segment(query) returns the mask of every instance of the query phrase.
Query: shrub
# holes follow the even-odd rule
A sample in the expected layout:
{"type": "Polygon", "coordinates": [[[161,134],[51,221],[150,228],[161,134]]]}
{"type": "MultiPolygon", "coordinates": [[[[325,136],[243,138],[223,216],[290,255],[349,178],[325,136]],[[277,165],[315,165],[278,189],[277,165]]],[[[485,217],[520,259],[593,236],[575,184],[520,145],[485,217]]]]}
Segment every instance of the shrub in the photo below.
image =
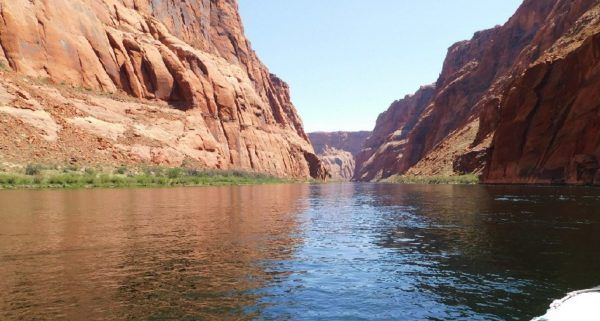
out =
{"type": "Polygon", "coordinates": [[[79,167],[75,165],[68,165],[63,168],[63,172],[66,173],[79,171],[79,167]]]}
{"type": "Polygon", "coordinates": [[[171,179],[175,179],[180,177],[182,173],[182,170],[179,168],[171,168],[167,170],[167,177],[171,179]]]}
{"type": "Polygon", "coordinates": [[[25,174],[30,176],[39,175],[42,169],[42,166],[37,164],[28,164],[25,170],[25,174]]]}
{"type": "Polygon", "coordinates": [[[201,172],[199,170],[195,169],[187,169],[187,176],[196,177],[196,176],[200,176],[201,174],[201,172]]]}
{"type": "Polygon", "coordinates": [[[153,186],[198,186],[244,184],[257,184],[283,182],[285,181],[265,174],[238,171],[231,171],[154,167],[144,168],[138,172],[129,170],[124,166],[114,170],[114,174],[95,168],[78,168],[74,166],[58,167],[53,170],[49,167],[44,167],[30,163],[25,169],[26,175],[22,173],[0,173],[0,187],[12,188],[17,187],[29,188],[34,187],[98,187],[153,186]]]}
{"type": "Polygon", "coordinates": [[[145,174],[151,176],[162,176],[164,171],[163,170],[161,167],[152,167],[144,170],[145,174]]]}
{"type": "Polygon", "coordinates": [[[96,185],[96,180],[95,176],[88,176],[83,179],[83,182],[87,185],[93,186],[96,185]]]}
{"type": "Polygon", "coordinates": [[[387,182],[402,184],[447,184],[467,185],[478,184],[479,182],[479,177],[474,174],[466,174],[468,175],[454,176],[443,176],[439,175],[435,176],[396,176],[384,181],[387,182]]]}

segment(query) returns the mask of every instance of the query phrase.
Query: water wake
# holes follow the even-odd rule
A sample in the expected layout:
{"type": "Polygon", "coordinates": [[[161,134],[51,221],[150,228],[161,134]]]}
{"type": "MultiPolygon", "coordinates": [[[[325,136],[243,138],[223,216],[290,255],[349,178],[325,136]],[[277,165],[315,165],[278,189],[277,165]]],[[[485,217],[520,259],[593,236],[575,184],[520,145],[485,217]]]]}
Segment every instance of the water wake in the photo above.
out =
{"type": "Polygon", "coordinates": [[[572,292],[568,294],[564,299],[556,300],[550,305],[550,308],[544,316],[533,319],[532,321],[570,321],[574,320],[583,321],[588,321],[597,320],[600,316],[600,286],[591,289],[572,292]]]}

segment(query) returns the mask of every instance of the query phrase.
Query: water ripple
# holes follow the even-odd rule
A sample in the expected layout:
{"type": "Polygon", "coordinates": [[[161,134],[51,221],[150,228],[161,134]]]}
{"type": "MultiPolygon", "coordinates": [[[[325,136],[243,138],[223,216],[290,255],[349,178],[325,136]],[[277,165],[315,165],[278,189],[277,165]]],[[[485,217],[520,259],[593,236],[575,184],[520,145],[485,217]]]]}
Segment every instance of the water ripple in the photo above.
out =
{"type": "Polygon", "coordinates": [[[332,185],[287,185],[244,187],[68,191],[4,191],[0,193],[0,285],[0,319],[75,320],[409,320],[524,320],[543,313],[551,300],[563,293],[600,284],[600,202],[600,189],[573,188],[457,186],[407,186],[360,184],[332,185]]]}

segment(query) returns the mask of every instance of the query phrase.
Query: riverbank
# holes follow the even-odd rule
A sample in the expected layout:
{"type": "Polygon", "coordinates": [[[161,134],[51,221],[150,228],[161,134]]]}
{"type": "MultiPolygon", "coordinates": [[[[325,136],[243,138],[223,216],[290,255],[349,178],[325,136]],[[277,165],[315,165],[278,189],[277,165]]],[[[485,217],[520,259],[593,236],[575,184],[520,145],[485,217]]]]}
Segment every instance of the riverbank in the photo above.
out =
{"type": "Polygon", "coordinates": [[[479,175],[469,174],[468,175],[450,176],[393,176],[389,178],[382,181],[382,183],[401,184],[414,184],[437,185],[475,185],[480,183],[479,175]]]}
{"type": "Polygon", "coordinates": [[[236,171],[202,170],[193,169],[156,167],[146,168],[129,168],[125,167],[113,168],[81,168],[73,166],[60,167],[37,165],[29,165],[25,168],[0,172],[0,189],[32,189],[55,188],[110,188],[143,187],[210,186],[290,183],[292,180],[259,173],[236,171]]]}

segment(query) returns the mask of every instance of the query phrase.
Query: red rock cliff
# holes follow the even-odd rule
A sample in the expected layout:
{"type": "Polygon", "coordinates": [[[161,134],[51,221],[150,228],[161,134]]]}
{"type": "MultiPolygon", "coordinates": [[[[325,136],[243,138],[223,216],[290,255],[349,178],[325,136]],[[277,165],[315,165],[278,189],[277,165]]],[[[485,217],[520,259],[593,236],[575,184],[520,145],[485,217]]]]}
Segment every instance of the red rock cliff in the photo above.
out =
{"type": "Polygon", "coordinates": [[[404,156],[408,137],[412,132],[416,124],[422,116],[424,110],[435,91],[435,86],[427,86],[420,89],[415,95],[407,96],[403,99],[393,103],[388,110],[379,116],[374,130],[371,135],[366,141],[363,149],[358,155],[356,159],[356,168],[353,180],[366,181],[388,177],[398,172],[398,165],[404,156]]]}
{"type": "Polygon", "coordinates": [[[366,140],[371,134],[371,132],[365,131],[360,131],[356,132],[314,132],[308,134],[310,140],[314,147],[316,152],[320,154],[324,152],[327,147],[331,147],[340,150],[344,150],[349,152],[354,156],[358,155],[362,149],[366,140]]]}
{"type": "Polygon", "coordinates": [[[523,73],[514,79],[505,89],[497,116],[497,126],[488,163],[483,179],[489,183],[543,183],[600,184],[600,6],[596,5],[579,18],[576,24],[523,73]]]}
{"type": "MultiPolygon", "coordinates": [[[[527,109],[538,111],[537,107],[527,107],[533,100],[531,95],[520,100],[515,97],[528,86],[547,86],[546,82],[530,75],[540,73],[539,60],[543,57],[553,65],[558,63],[551,52],[573,51],[577,43],[581,46],[586,38],[592,43],[594,18],[599,3],[594,0],[526,0],[511,19],[503,26],[477,33],[470,41],[460,42],[450,48],[443,70],[429,99],[420,100],[415,107],[415,98],[410,97],[393,105],[378,123],[374,132],[379,134],[362,154],[367,155],[358,161],[356,179],[373,180],[399,174],[420,175],[452,175],[484,171],[485,163],[489,163],[484,180],[490,182],[530,182],[551,181],[542,177],[549,175],[556,181],[581,182],[577,179],[568,179],[575,174],[557,174],[558,169],[553,167],[551,175],[543,168],[538,143],[529,135],[543,135],[530,127],[532,119],[537,119],[537,126],[551,126],[543,132],[550,137],[560,133],[553,117],[561,114],[560,107],[549,103],[544,115],[529,115],[527,109]],[[403,136],[393,134],[406,127],[406,120],[395,120],[388,115],[392,113],[410,114],[418,120],[403,136]],[[508,151],[531,139],[537,147],[516,152],[508,151]],[[518,166],[514,165],[529,157],[539,161],[535,165],[529,160],[518,166]],[[527,125],[519,123],[524,115],[528,115],[527,125]],[[558,49],[556,45],[562,42],[570,43],[558,49]],[[379,150],[379,156],[373,157],[373,150],[379,150]],[[518,123],[527,130],[519,130],[518,123]]],[[[558,83],[572,81],[572,76],[580,80],[586,62],[591,64],[590,70],[594,70],[596,62],[592,56],[585,56],[574,65],[570,76],[566,67],[560,77],[558,71],[553,71],[558,83]]],[[[563,163],[569,163],[571,167],[594,167],[587,147],[564,156],[563,163]]],[[[593,139],[593,133],[587,132],[571,139],[571,143],[597,146],[593,139]]],[[[580,82],[576,82],[565,95],[567,101],[580,94],[586,87],[580,82]]],[[[593,170],[586,168],[586,176],[593,170]]]]}
{"type": "Polygon", "coordinates": [[[372,133],[363,130],[359,132],[319,132],[309,133],[308,135],[319,157],[328,171],[331,179],[342,181],[350,181],[353,177],[355,169],[355,158],[361,151],[366,140],[372,133]]]}
{"type": "Polygon", "coordinates": [[[336,181],[349,181],[352,179],[355,168],[355,160],[353,155],[348,151],[344,150],[340,150],[332,147],[326,146],[324,150],[319,153],[319,157],[323,163],[329,174],[329,179],[336,181]]]}
{"type": "Polygon", "coordinates": [[[211,168],[234,168],[260,171],[283,176],[306,177],[323,175],[321,165],[312,159],[314,154],[295,109],[291,102],[287,85],[269,72],[256,56],[244,35],[236,1],[226,0],[151,1],[147,0],[0,0],[0,62],[12,71],[3,71],[2,94],[3,159],[7,161],[78,159],[82,162],[152,163],[179,166],[185,161],[211,168]],[[29,142],[21,145],[7,143],[24,136],[29,142]],[[140,100],[124,99],[120,93],[135,97],[140,100]],[[26,148],[37,144],[45,148],[26,148]]]}

